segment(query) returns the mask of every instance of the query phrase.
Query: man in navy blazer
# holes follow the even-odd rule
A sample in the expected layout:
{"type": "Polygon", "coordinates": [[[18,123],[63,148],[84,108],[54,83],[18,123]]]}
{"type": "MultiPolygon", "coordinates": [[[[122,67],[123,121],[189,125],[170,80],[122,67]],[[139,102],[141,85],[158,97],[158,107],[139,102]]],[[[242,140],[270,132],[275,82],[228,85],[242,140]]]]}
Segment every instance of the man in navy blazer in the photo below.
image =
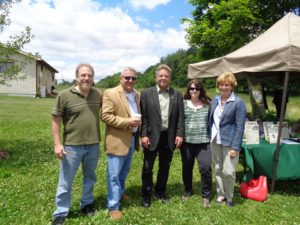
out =
{"type": "Polygon", "coordinates": [[[155,193],[157,198],[164,202],[168,201],[168,197],[166,194],[166,187],[174,149],[180,147],[182,143],[184,134],[184,123],[183,100],[182,94],[169,86],[171,75],[171,70],[166,64],[161,64],[156,71],[156,86],[146,89],[141,92],[141,106],[142,120],[141,135],[144,152],[144,157],[142,175],[142,207],[149,207],[151,203],[151,199],[153,182],[153,167],[157,154],[159,157],[159,168],[157,176],[157,181],[155,187],[155,193]]]}

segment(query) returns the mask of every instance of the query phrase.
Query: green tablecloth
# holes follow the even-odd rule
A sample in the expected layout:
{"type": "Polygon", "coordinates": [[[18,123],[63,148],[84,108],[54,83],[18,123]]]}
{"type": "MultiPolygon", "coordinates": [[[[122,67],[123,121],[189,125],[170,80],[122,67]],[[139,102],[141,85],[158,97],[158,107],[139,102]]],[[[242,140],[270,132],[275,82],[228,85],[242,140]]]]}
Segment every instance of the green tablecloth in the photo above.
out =
{"type": "MultiPolygon", "coordinates": [[[[275,154],[276,144],[270,144],[262,138],[259,145],[255,144],[248,145],[244,144],[242,146],[242,151],[245,156],[245,160],[246,172],[243,180],[247,181],[253,177],[257,177],[260,175],[265,175],[271,180],[273,176],[274,158],[275,154]]],[[[300,179],[300,144],[282,144],[280,150],[276,180],[283,180],[300,179]]]]}

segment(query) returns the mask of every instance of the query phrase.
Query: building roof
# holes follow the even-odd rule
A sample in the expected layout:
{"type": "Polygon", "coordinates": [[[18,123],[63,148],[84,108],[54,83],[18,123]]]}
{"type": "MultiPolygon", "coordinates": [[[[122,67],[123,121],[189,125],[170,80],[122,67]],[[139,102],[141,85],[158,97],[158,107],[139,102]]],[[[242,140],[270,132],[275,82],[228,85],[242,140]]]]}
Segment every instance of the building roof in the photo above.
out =
{"type": "MultiPolygon", "coordinates": [[[[57,70],[52,66],[40,57],[34,55],[30,53],[25,52],[21,50],[18,50],[19,53],[23,55],[31,58],[35,60],[41,64],[49,68],[49,70],[53,71],[55,73],[59,73],[59,71],[57,70]]],[[[4,46],[2,47],[6,47],[8,46],[0,42],[0,45],[4,46]]]]}

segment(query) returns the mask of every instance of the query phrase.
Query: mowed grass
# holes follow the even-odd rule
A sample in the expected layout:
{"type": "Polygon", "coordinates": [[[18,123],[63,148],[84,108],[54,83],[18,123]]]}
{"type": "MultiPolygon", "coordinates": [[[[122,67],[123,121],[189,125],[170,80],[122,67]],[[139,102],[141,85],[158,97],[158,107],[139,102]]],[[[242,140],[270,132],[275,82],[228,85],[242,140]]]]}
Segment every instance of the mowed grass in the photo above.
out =
{"type": "MultiPolygon", "coordinates": [[[[181,201],[180,197],[183,189],[181,174],[181,161],[178,149],[174,154],[168,185],[168,193],[171,198],[169,203],[163,204],[155,200],[149,209],[145,209],[140,206],[141,173],[142,163],[142,152],[137,152],[134,157],[131,170],[127,182],[127,193],[132,199],[131,203],[122,203],[123,219],[117,222],[112,221],[107,215],[106,202],[106,157],[101,143],[101,154],[97,170],[98,180],[95,187],[95,193],[96,215],[91,218],[86,218],[79,213],[79,204],[81,193],[81,175],[79,170],[73,188],[71,214],[64,224],[145,224],[149,225],[190,224],[300,224],[300,181],[277,181],[275,190],[264,203],[244,199],[238,194],[239,182],[243,174],[242,160],[238,168],[235,199],[236,207],[230,208],[215,203],[215,186],[213,190],[212,205],[209,209],[203,208],[200,196],[200,178],[195,164],[194,173],[194,195],[189,201],[181,201]]],[[[0,149],[9,151],[9,157],[0,161],[0,224],[33,224],[51,224],[52,214],[55,209],[55,195],[58,178],[59,162],[54,156],[50,126],[51,122],[50,113],[54,103],[54,98],[41,99],[37,98],[0,96],[0,149]]],[[[299,98],[290,98],[288,115],[299,110],[299,98]]],[[[101,124],[102,138],[104,134],[104,125],[101,124]]],[[[158,170],[156,165],[154,175],[158,170]]]]}

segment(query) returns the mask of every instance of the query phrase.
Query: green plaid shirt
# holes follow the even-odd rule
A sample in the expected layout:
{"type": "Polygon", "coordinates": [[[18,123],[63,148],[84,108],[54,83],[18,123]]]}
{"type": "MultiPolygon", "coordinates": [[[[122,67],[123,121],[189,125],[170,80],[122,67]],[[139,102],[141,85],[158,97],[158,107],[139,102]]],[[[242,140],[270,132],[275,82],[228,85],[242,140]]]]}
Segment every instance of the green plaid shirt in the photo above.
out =
{"type": "Polygon", "coordinates": [[[203,143],[209,143],[207,127],[208,119],[208,115],[209,107],[207,106],[198,109],[189,107],[187,103],[187,99],[184,102],[184,107],[185,127],[185,134],[184,141],[188,143],[198,144],[203,143]]]}

